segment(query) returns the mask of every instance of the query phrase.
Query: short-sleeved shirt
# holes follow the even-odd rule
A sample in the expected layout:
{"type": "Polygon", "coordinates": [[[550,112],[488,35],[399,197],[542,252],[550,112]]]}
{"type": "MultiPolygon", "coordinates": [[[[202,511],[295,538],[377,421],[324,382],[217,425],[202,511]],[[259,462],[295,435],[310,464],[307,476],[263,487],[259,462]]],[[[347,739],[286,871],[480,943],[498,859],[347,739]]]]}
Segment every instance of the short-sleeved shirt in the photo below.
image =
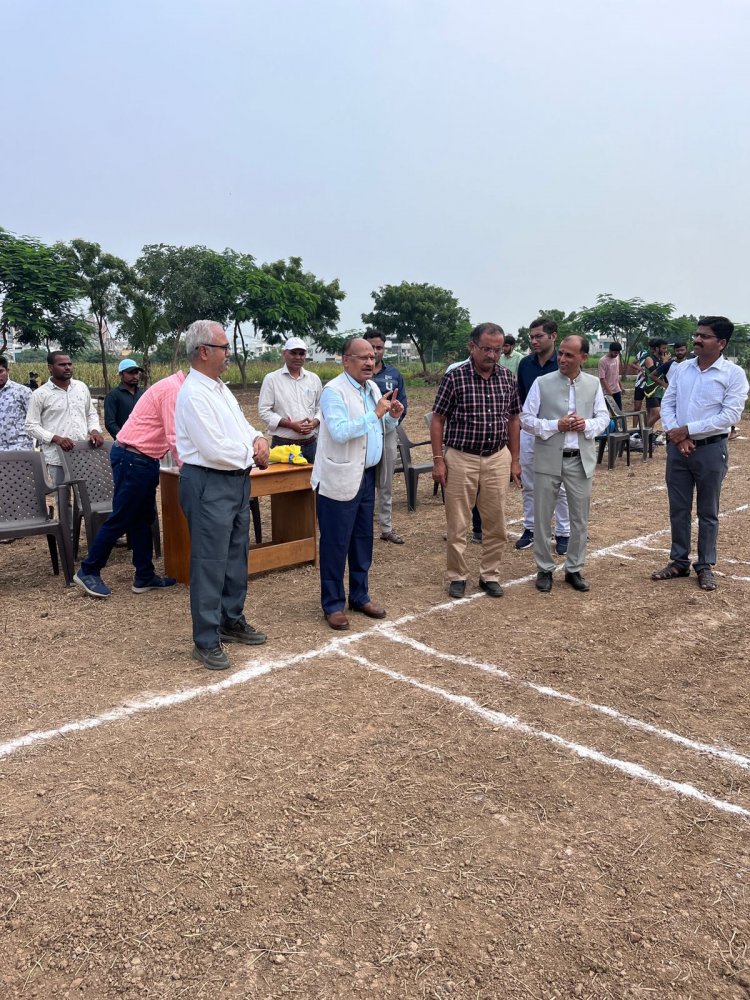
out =
{"type": "Polygon", "coordinates": [[[515,378],[509,370],[497,364],[489,378],[482,378],[471,360],[445,373],[438,388],[432,412],[446,418],[443,445],[471,454],[491,455],[508,444],[508,418],[520,414],[521,407],[515,378]]]}

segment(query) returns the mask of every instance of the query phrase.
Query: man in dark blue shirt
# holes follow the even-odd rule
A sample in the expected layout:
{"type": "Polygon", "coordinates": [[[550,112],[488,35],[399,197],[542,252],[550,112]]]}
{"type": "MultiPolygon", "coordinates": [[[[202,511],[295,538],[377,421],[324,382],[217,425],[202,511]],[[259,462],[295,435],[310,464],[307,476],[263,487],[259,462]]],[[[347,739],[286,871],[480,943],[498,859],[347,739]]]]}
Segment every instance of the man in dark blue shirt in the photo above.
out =
{"type": "MultiPolygon", "coordinates": [[[[517,373],[519,397],[523,405],[535,380],[539,377],[558,370],[557,354],[555,345],[558,329],[556,321],[540,317],[530,324],[531,353],[520,361],[517,373]]],[[[523,507],[523,532],[514,545],[518,549],[530,547],[534,541],[534,435],[522,429],[520,447],[523,507]]],[[[555,509],[555,551],[562,556],[567,552],[570,532],[570,525],[567,498],[562,485],[555,509]]]]}
{"type": "Polygon", "coordinates": [[[104,401],[105,417],[105,427],[112,438],[116,439],[118,433],[132,412],[136,402],[145,391],[139,387],[139,378],[143,370],[131,359],[125,359],[118,364],[118,372],[120,376],[120,383],[107,394],[104,401]]]}
{"type": "MultiPolygon", "coordinates": [[[[378,489],[378,499],[380,534],[380,539],[397,544],[403,544],[404,538],[392,529],[392,485],[397,447],[397,433],[385,435],[384,443],[385,453],[383,478],[378,489]]],[[[406,416],[407,406],[407,398],[403,377],[397,368],[384,362],[384,354],[386,343],[385,335],[380,330],[368,329],[363,336],[370,344],[375,355],[374,373],[372,379],[377,385],[383,395],[394,389],[398,389],[397,400],[403,404],[404,410],[401,420],[406,416]]]]}

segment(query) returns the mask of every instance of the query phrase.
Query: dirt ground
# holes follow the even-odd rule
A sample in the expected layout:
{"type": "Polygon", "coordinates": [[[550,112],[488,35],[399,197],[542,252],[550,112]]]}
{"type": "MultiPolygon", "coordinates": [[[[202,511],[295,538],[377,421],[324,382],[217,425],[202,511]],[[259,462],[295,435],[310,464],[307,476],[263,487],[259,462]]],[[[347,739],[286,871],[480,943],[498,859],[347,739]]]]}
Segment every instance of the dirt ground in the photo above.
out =
{"type": "MultiPolygon", "coordinates": [[[[303,566],[250,579],[246,617],[270,635],[262,649],[229,648],[232,670],[212,675],[192,660],[187,588],[133,595],[127,550],[117,549],[103,574],[115,595],[97,602],[52,576],[44,539],[0,547],[0,603],[3,610],[0,727],[0,998],[469,998],[745,998],[750,998],[748,615],[750,611],[750,423],[733,445],[723,494],[718,591],[706,595],[693,578],[654,584],[648,574],[665,563],[669,540],[662,447],[651,461],[596,472],[586,573],[593,590],[580,596],[558,580],[549,596],[532,588],[532,553],[511,546],[520,529],[520,494],[510,491],[505,598],[492,601],[477,591],[475,569],[464,602],[449,602],[444,586],[444,509],[423,478],[417,512],[408,514],[402,477],[395,483],[394,524],[407,544],[376,543],[371,593],[389,609],[385,624],[354,614],[351,633],[334,634],[321,618],[317,569],[303,566]]],[[[408,429],[420,440],[434,392],[413,389],[408,429]]]]}

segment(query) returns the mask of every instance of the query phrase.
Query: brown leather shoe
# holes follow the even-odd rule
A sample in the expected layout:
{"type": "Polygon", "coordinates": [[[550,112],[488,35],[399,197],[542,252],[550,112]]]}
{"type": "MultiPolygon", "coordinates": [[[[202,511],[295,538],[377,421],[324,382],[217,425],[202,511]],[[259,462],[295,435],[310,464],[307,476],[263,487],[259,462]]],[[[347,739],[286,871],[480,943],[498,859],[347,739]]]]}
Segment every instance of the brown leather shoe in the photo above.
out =
{"type": "Polygon", "coordinates": [[[376,619],[381,619],[385,618],[387,613],[385,609],[374,602],[371,601],[363,605],[349,605],[351,610],[362,613],[371,618],[376,619]]]}
{"type": "Polygon", "coordinates": [[[339,631],[348,630],[350,626],[349,620],[343,611],[335,611],[335,612],[324,614],[327,622],[332,629],[339,631]]]}

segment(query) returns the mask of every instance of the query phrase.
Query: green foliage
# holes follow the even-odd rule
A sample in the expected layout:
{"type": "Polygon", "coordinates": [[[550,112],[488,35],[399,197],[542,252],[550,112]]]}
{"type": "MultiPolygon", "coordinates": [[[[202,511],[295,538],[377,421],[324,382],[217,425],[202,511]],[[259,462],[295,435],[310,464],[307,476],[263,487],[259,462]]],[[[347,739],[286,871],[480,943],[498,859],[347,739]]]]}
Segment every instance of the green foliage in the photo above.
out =
{"type": "Polygon", "coordinates": [[[673,305],[668,303],[645,303],[639,298],[624,300],[615,299],[609,293],[597,296],[597,305],[582,309],[578,315],[578,321],[582,330],[623,344],[625,348],[623,361],[627,365],[628,359],[634,355],[642,344],[653,338],[662,337],[668,340],[674,337],[673,305]]]}
{"type": "MultiPolygon", "coordinates": [[[[128,303],[118,314],[121,336],[127,341],[132,353],[140,353],[146,382],[151,382],[151,363],[150,352],[157,348],[161,336],[168,332],[168,325],[165,318],[156,305],[149,301],[143,293],[132,292],[128,303]]],[[[172,358],[174,345],[167,344],[167,359],[172,358]]]]}
{"type": "Polygon", "coordinates": [[[289,336],[309,337],[322,350],[334,353],[339,350],[343,340],[334,333],[340,319],[339,304],[346,297],[337,278],[327,283],[310,272],[304,272],[301,257],[290,257],[288,261],[281,260],[261,265],[261,271],[281,284],[282,291],[279,318],[274,321],[272,314],[268,316],[269,321],[265,327],[259,327],[264,338],[270,343],[280,343],[289,336]]]}
{"type": "Polygon", "coordinates": [[[465,337],[469,315],[450,291],[433,285],[403,282],[399,285],[386,285],[371,293],[375,304],[372,312],[362,314],[363,322],[384,332],[386,336],[396,341],[411,340],[418,352],[424,373],[427,371],[426,353],[432,349],[442,354],[447,348],[455,349],[461,339],[465,337]]]}
{"type": "Polygon", "coordinates": [[[57,342],[63,350],[78,351],[87,341],[90,331],[74,305],[82,290],[76,273],[58,247],[49,247],[30,237],[18,237],[0,228],[0,295],[3,299],[0,314],[0,338],[2,351],[7,344],[9,331],[12,327],[19,343],[35,348],[57,342]]]}

